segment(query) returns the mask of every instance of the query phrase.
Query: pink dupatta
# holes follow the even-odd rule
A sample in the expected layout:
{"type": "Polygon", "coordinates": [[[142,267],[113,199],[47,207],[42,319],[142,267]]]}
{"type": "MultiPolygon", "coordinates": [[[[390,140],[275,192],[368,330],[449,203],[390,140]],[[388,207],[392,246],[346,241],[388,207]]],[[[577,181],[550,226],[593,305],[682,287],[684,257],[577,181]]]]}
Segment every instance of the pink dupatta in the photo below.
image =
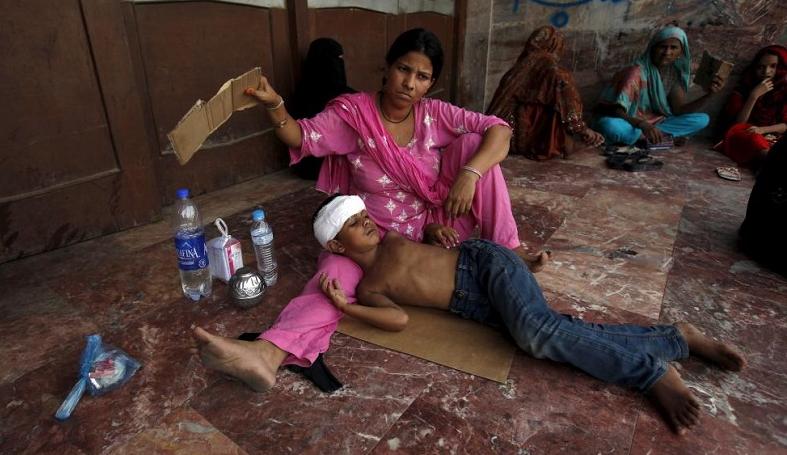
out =
{"type": "MultiPolygon", "coordinates": [[[[413,157],[408,153],[403,153],[398,145],[392,140],[379,119],[374,97],[369,95],[362,96],[356,95],[341,95],[329,103],[327,107],[333,107],[340,118],[359,134],[359,145],[379,166],[381,170],[403,188],[413,191],[423,200],[435,206],[442,206],[443,200],[435,189],[426,185],[429,180],[413,157]]],[[[345,194],[349,193],[351,177],[349,160],[345,156],[328,155],[322,165],[316,186],[318,190],[331,194],[339,192],[345,194]]],[[[416,124],[417,126],[420,116],[419,103],[413,106],[416,124]]]]}

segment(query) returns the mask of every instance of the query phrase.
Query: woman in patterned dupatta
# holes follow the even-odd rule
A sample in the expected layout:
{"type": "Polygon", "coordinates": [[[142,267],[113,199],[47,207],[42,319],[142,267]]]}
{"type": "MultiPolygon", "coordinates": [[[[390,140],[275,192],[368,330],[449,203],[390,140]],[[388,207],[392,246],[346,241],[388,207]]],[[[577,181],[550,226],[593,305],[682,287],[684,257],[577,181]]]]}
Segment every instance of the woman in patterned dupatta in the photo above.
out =
{"type": "Polygon", "coordinates": [[[634,65],[624,69],[614,76],[611,84],[604,89],[596,112],[601,115],[596,120],[594,128],[601,133],[609,144],[633,144],[643,136],[651,143],[663,142],[666,134],[679,138],[687,137],[706,127],[709,121],[708,114],[698,112],[712,94],[719,93],[725,82],[716,75],[706,94],[691,102],[685,100],[690,84],[690,53],[687,36],[683,30],[673,25],[660,30],[651,40],[645,52],[636,60],[634,65]]]}
{"type": "Polygon", "coordinates": [[[741,165],[756,165],[768,154],[772,147],[787,129],[787,48],[779,45],[771,45],[760,50],[751,63],[744,71],[738,85],[729,98],[721,117],[721,121],[727,130],[723,142],[716,148],[741,165]]]}
{"type": "Polygon", "coordinates": [[[532,159],[544,160],[559,156],[566,157],[573,145],[573,137],[578,137],[586,146],[597,146],[602,144],[604,139],[600,134],[587,127],[582,118],[583,105],[570,72],[558,66],[565,39],[553,26],[545,26],[537,29],[530,35],[520,56],[512,68],[504,75],[486,112],[506,120],[512,127],[511,153],[520,154],[532,159]]]}

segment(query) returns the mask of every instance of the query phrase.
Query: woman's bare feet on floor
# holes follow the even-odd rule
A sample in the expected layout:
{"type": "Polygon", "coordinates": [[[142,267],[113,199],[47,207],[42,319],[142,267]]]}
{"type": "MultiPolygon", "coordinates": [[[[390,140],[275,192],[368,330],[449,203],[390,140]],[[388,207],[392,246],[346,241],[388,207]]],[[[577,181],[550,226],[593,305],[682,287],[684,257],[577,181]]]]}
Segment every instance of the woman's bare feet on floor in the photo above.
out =
{"type": "Polygon", "coordinates": [[[700,412],[700,405],[673,366],[669,366],[667,372],[652,386],[647,395],[655,402],[674,431],[681,435],[699,422],[700,412]]]}
{"type": "Polygon", "coordinates": [[[240,380],[257,392],[264,392],[275,384],[276,372],[287,353],[267,341],[244,341],[213,335],[198,327],[193,330],[193,336],[198,342],[198,348],[203,365],[210,369],[216,370],[234,377],[240,380]]]}
{"type": "Polygon", "coordinates": [[[674,325],[681,333],[688,345],[690,354],[699,356],[716,364],[724,369],[734,371],[740,371],[745,367],[747,362],[743,355],[732,347],[728,345],[714,340],[700,332],[696,327],[689,323],[682,322],[674,325]]]}
{"type": "Polygon", "coordinates": [[[534,273],[541,271],[549,261],[551,257],[551,253],[549,250],[541,251],[535,255],[527,253],[524,247],[520,245],[515,251],[520,258],[526,263],[530,271],[534,273]]]}

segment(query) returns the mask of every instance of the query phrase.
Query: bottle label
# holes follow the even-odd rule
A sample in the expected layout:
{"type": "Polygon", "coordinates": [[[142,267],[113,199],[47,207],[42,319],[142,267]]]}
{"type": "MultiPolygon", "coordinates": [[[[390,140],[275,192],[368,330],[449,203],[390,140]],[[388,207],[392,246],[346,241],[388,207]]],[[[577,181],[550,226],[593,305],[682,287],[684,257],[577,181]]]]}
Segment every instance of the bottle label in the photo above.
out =
{"type": "Polygon", "coordinates": [[[175,238],[175,245],[178,257],[178,265],[181,270],[196,270],[205,268],[209,264],[207,251],[204,234],[199,235],[187,238],[175,238]]]}
{"type": "Polygon", "coordinates": [[[272,231],[267,231],[267,235],[263,230],[256,230],[251,232],[252,239],[252,243],[256,245],[265,245],[273,242],[273,235],[272,231]]]}

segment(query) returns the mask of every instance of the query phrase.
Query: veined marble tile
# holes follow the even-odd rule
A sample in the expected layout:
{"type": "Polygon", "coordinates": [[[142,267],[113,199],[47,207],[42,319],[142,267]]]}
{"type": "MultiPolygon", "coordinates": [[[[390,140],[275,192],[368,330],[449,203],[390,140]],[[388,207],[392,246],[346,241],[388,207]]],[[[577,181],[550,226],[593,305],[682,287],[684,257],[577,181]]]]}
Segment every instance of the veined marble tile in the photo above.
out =
{"type": "Polygon", "coordinates": [[[125,443],[110,447],[105,452],[106,454],[143,455],[155,453],[178,453],[182,454],[199,453],[237,455],[246,455],[247,453],[225,435],[214,427],[198,413],[191,408],[185,407],[173,411],[164,418],[160,424],[142,431],[134,436],[125,443]]]}

